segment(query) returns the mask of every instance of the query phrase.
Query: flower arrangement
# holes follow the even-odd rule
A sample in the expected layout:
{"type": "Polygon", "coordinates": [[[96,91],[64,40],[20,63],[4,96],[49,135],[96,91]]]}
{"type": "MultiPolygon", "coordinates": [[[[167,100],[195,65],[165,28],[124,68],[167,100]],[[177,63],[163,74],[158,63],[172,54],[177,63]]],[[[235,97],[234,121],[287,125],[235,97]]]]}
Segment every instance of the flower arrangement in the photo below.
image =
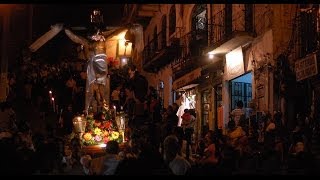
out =
{"type": "Polygon", "coordinates": [[[87,116],[87,119],[86,130],[82,137],[82,143],[87,146],[92,145],[106,144],[108,141],[115,140],[119,143],[122,142],[123,137],[119,131],[115,121],[111,116],[111,112],[105,104],[103,112],[94,116],[92,114],[87,116]]]}

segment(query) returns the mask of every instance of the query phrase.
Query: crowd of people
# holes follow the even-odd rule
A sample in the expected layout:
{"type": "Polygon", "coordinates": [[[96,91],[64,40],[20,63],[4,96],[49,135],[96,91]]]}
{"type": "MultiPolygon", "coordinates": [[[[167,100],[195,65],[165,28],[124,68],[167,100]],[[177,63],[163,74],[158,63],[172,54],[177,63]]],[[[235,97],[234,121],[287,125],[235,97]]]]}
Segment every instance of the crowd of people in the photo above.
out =
{"type": "Polygon", "coordinates": [[[59,64],[49,66],[45,64],[29,63],[21,67],[20,71],[10,74],[9,78],[9,95],[6,102],[1,104],[1,110],[0,114],[1,144],[3,160],[1,164],[3,174],[63,174],[66,168],[81,164],[83,168],[83,174],[100,175],[219,175],[242,174],[265,174],[316,173],[314,159],[310,150],[310,123],[300,116],[296,129],[290,133],[282,126],[279,114],[267,114],[258,120],[248,119],[242,110],[242,106],[240,101],[236,110],[232,112],[228,124],[227,133],[222,133],[220,129],[205,131],[198,141],[192,140],[196,122],[199,118],[193,109],[186,109],[182,117],[182,124],[178,126],[179,117],[176,115],[180,105],[175,103],[164,108],[156,88],[148,85],[147,79],[139,73],[134,65],[130,65],[128,69],[128,78],[112,90],[110,107],[115,106],[125,112],[128,118],[126,134],[128,141],[122,144],[111,140],[107,143],[105,155],[100,157],[91,157],[81,153],[81,145],[77,137],[70,138],[68,142],[64,137],[73,133],[72,119],[76,113],[83,113],[85,92],[85,64],[77,62],[73,63],[64,61],[59,64]],[[51,113],[54,117],[52,122],[47,121],[51,113]],[[62,135],[58,133],[58,129],[63,129],[62,135]],[[8,165],[9,160],[12,165],[8,165]],[[256,131],[252,132],[253,127],[256,131]]]}

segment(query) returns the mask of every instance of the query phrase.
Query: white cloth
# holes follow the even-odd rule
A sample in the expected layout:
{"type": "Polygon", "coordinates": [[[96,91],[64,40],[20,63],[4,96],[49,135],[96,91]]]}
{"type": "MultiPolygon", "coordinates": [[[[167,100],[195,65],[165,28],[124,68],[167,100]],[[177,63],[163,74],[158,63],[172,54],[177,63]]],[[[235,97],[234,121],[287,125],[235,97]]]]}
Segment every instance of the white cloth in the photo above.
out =
{"type": "Polygon", "coordinates": [[[180,105],[178,110],[176,114],[178,116],[179,120],[178,121],[178,125],[176,125],[180,127],[182,123],[182,118],[180,117],[184,114],[184,110],[186,109],[190,109],[190,104],[188,103],[190,103],[188,99],[184,96],[186,95],[184,93],[181,98],[181,105],[180,105]]]}
{"type": "Polygon", "coordinates": [[[182,117],[181,117],[184,113],[184,111],[186,108],[184,104],[184,102],[182,102],[176,114],[178,116],[179,120],[178,121],[178,125],[176,126],[181,126],[182,122],[182,117]]]}

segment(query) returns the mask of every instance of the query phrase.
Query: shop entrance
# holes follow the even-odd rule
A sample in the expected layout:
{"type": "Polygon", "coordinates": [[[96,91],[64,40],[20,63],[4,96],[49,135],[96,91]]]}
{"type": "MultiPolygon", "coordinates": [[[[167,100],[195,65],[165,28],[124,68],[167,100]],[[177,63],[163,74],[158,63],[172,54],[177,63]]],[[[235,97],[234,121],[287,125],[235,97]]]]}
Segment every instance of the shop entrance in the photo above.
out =
{"type": "Polygon", "coordinates": [[[249,103],[252,99],[252,74],[251,72],[234,79],[230,81],[229,87],[230,91],[230,99],[231,111],[236,108],[237,103],[238,101],[242,101],[245,109],[246,108],[247,108],[249,104],[249,103]]]}

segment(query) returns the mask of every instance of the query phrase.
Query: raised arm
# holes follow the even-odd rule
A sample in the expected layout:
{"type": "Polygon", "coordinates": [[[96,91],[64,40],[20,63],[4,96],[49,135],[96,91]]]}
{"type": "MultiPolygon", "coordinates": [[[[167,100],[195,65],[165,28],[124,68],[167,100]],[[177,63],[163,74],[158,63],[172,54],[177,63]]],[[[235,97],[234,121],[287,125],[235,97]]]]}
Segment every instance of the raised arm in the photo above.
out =
{"type": "Polygon", "coordinates": [[[74,42],[78,44],[80,44],[86,47],[89,47],[89,42],[84,38],[80,36],[78,36],[73,33],[68,29],[65,29],[65,32],[68,37],[74,42]]]}
{"type": "Polygon", "coordinates": [[[46,43],[54,37],[63,29],[63,25],[61,24],[56,24],[51,26],[51,30],[50,30],[43,35],[39,38],[33,43],[29,46],[29,49],[32,51],[30,52],[35,52],[46,43]]]}

